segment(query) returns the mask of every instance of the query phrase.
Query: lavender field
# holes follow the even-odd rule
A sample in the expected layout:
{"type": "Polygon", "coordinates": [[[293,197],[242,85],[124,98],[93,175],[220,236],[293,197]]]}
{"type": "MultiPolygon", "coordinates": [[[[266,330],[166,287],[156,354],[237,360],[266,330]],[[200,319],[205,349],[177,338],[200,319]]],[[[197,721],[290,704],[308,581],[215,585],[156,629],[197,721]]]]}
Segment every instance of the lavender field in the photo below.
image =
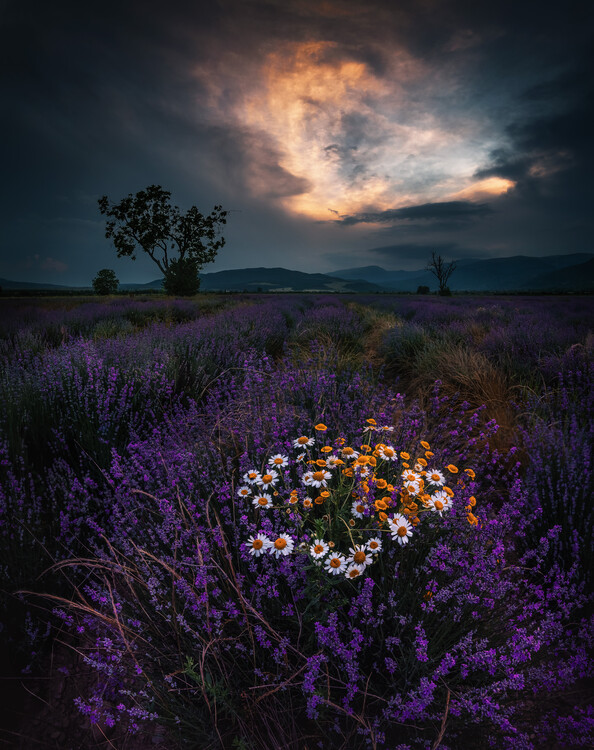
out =
{"type": "Polygon", "coordinates": [[[0,572],[4,705],[11,708],[0,737],[6,747],[96,748],[350,749],[582,748],[594,745],[592,577],[593,522],[594,299],[590,297],[440,297],[304,295],[200,295],[192,300],[138,299],[0,300],[0,572]]]}

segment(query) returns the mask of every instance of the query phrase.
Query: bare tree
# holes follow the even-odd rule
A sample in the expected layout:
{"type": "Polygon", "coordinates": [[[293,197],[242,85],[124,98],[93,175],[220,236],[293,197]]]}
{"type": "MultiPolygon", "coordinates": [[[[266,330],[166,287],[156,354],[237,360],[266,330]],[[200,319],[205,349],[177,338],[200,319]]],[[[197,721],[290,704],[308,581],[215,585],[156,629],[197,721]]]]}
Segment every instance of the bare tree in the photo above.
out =
{"type": "Polygon", "coordinates": [[[450,292],[447,284],[450,277],[456,268],[456,263],[453,261],[446,263],[442,256],[432,252],[432,257],[426,268],[429,271],[436,277],[439,285],[439,295],[448,295],[450,292]]]}

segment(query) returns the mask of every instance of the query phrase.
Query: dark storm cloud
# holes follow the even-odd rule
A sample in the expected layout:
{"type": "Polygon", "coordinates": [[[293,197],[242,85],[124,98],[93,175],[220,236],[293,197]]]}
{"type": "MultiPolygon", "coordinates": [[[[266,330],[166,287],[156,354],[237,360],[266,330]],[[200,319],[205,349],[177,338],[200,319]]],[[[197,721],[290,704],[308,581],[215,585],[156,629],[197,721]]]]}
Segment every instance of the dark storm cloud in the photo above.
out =
{"type": "MultiPolygon", "coordinates": [[[[592,183],[592,15],[586,4],[562,7],[534,2],[467,3],[462,0],[295,0],[145,1],[86,3],[73,0],[12,2],[0,3],[1,161],[3,167],[1,271],[22,258],[38,258],[39,273],[59,273],[74,283],[90,278],[89,269],[117,264],[97,222],[96,197],[104,193],[118,197],[156,182],[169,188],[180,205],[195,203],[208,209],[216,201],[244,211],[229,224],[228,265],[257,265],[277,251],[285,236],[302,270],[320,270],[321,249],[355,251],[384,243],[414,256],[439,247],[460,257],[466,252],[546,254],[590,249],[594,233],[592,183]],[[320,149],[301,170],[286,160],[284,130],[266,131],[266,118],[255,126],[233,119],[245,96],[266,99],[261,67],[271,54],[280,66],[294,44],[320,43],[318,64],[338,68],[345,61],[362,64],[373,88],[360,87],[350,108],[332,102],[337,127],[323,131],[320,149]],[[286,211],[292,197],[306,195],[316,184],[316,167],[329,163],[350,193],[360,189],[363,198],[357,204],[333,203],[334,181],[320,205],[340,221],[318,222],[306,214],[286,211]],[[432,185],[448,185],[457,168],[455,143],[448,143],[450,134],[475,147],[467,174],[477,180],[505,177],[517,185],[503,196],[455,194],[473,184],[454,184],[449,194],[431,193],[432,185]],[[405,197],[397,202],[372,187],[382,180],[405,197]],[[391,172],[382,166],[386,147],[399,157],[391,172]],[[385,123],[395,112],[403,133],[396,137],[385,123]],[[385,212],[385,205],[415,204],[385,212]],[[422,126],[427,142],[414,134],[422,126]],[[437,142],[434,157],[426,151],[437,142]]],[[[324,110],[313,95],[306,105],[309,117],[324,110]]]]}
{"type": "Polygon", "coordinates": [[[356,214],[349,216],[341,216],[337,223],[348,225],[363,223],[393,223],[401,221],[426,221],[439,220],[443,226],[447,225],[447,221],[452,220],[457,223],[461,220],[467,221],[479,218],[491,213],[492,209],[486,204],[478,204],[465,201],[449,201],[440,203],[430,203],[376,212],[368,212],[356,214]]]}
{"type": "Polygon", "coordinates": [[[460,250],[456,243],[437,243],[431,244],[401,243],[392,245],[371,248],[368,252],[376,256],[384,261],[390,261],[399,263],[411,260],[418,262],[422,262],[434,252],[448,258],[458,257],[460,250]]]}

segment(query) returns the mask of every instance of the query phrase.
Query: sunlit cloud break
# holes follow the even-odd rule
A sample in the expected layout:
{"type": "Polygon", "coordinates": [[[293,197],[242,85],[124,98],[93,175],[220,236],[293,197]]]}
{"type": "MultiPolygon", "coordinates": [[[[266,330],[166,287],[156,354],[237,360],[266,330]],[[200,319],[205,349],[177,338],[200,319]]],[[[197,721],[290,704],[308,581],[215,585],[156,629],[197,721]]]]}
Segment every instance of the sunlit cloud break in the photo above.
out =
{"type": "MultiPolygon", "coordinates": [[[[266,54],[255,69],[239,70],[236,59],[219,61],[223,75],[214,77],[211,69],[196,71],[210,92],[210,112],[218,120],[251,136],[242,138],[247,149],[256,139],[271,145],[283,174],[293,175],[300,188],[290,193],[281,190],[276,201],[289,212],[320,220],[334,220],[332,213],[344,216],[366,213],[379,213],[411,206],[462,198],[473,201],[507,192],[514,184],[511,180],[482,180],[475,176],[497,142],[487,123],[462,112],[442,118],[437,101],[457,82],[443,74],[434,82],[435,71],[403,49],[389,51],[381,77],[347,47],[334,42],[312,41],[308,42],[284,42],[266,54]],[[422,100],[418,97],[419,89],[424,92],[422,100]]],[[[255,148],[249,188],[257,195],[274,195],[274,185],[270,184],[271,169],[261,170],[255,148]]]]}

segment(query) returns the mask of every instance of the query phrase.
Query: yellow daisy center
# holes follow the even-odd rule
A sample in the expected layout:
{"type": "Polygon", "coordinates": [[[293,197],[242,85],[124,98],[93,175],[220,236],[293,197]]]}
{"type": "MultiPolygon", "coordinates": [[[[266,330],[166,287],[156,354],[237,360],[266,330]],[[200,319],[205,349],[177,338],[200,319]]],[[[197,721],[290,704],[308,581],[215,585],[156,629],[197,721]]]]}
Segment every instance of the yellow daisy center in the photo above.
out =
{"type": "Polygon", "coordinates": [[[324,550],[324,546],[319,544],[314,546],[314,551],[317,555],[318,554],[322,553],[324,550]]]}
{"type": "Polygon", "coordinates": [[[298,438],[297,442],[301,445],[303,445],[307,444],[309,440],[307,437],[303,436],[299,438],[298,438]]]}
{"type": "Polygon", "coordinates": [[[330,567],[335,568],[335,569],[340,567],[341,565],[341,560],[338,558],[332,558],[330,562],[330,567]]]}
{"type": "Polygon", "coordinates": [[[279,550],[283,550],[287,545],[287,540],[283,538],[279,538],[275,540],[274,544],[275,548],[279,550]]]}
{"type": "Polygon", "coordinates": [[[398,536],[403,537],[407,535],[407,527],[405,526],[400,526],[397,531],[398,536]]]}
{"type": "Polygon", "coordinates": [[[354,569],[349,572],[349,576],[350,578],[354,578],[359,576],[360,572],[358,569],[354,569]]]}
{"type": "Polygon", "coordinates": [[[374,541],[371,541],[369,544],[370,549],[372,549],[374,550],[378,548],[378,543],[374,541]]]}
{"type": "Polygon", "coordinates": [[[360,504],[356,506],[356,512],[361,513],[361,514],[364,512],[365,508],[365,506],[360,504]]]}
{"type": "Polygon", "coordinates": [[[325,477],[325,472],[323,471],[315,471],[312,476],[315,481],[322,481],[325,477]]]}
{"type": "Polygon", "coordinates": [[[263,546],[263,542],[261,539],[257,539],[255,540],[254,540],[252,545],[253,549],[258,550],[262,548],[263,546]]]}
{"type": "Polygon", "coordinates": [[[392,449],[388,447],[387,447],[383,449],[384,456],[385,455],[391,457],[395,455],[395,451],[392,449]]]}
{"type": "Polygon", "coordinates": [[[281,458],[275,458],[274,460],[274,464],[279,465],[281,465],[283,463],[283,459],[281,458]]]}
{"type": "Polygon", "coordinates": [[[264,506],[268,505],[268,499],[264,497],[259,497],[258,500],[258,504],[262,506],[264,506]]]}
{"type": "Polygon", "coordinates": [[[269,474],[266,474],[262,476],[262,480],[264,483],[268,483],[272,481],[273,477],[269,474]]]}
{"type": "Polygon", "coordinates": [[[366,556],[365,552],[358,550],[353,556],[353,561],[358,564],[362,564],[365,560],[366,556]]]}
{"type": "Polygon", "coordinates": [[[434,503],[436,510],[443,510],[444,505],[442,501],[438,500],[435,500],[434,503]]]}

